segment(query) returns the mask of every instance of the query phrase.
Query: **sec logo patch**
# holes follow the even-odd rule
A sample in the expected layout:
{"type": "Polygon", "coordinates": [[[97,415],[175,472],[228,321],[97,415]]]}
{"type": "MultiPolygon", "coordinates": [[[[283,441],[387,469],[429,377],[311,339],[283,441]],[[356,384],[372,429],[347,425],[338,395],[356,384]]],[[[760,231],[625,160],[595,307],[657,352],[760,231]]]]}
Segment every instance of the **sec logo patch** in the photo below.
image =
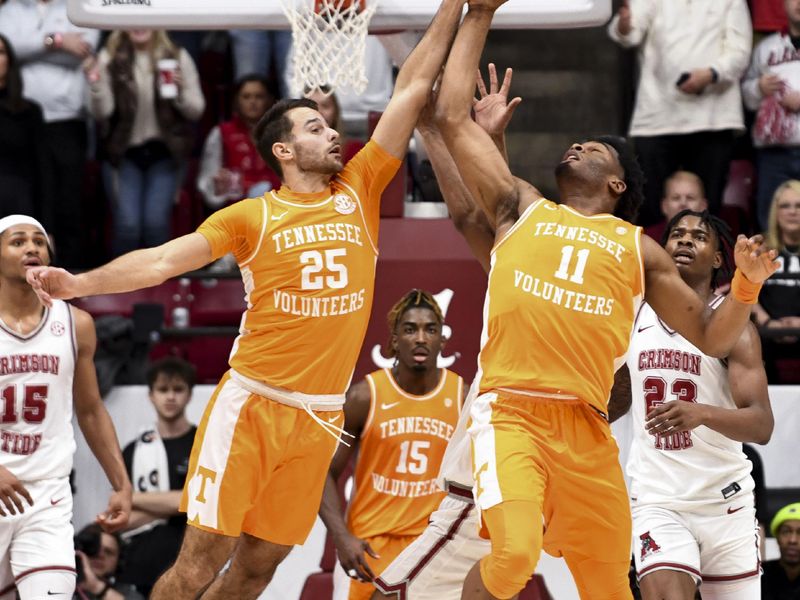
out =
{"type": "Polygon", "coordinates": [[[354,212],[356,208],[356,205],[352,198],[345,194],[337,194],[333,200],[334,207],[337,212],[344,215],[350,214],[354,212]]]}
{"type": "Polygon", "coordinates": [[[51,333],[56,336],[60,336],[64,334],[65,330],[64,324],[58,321],[51,322],[50,329],[51,333]]]}

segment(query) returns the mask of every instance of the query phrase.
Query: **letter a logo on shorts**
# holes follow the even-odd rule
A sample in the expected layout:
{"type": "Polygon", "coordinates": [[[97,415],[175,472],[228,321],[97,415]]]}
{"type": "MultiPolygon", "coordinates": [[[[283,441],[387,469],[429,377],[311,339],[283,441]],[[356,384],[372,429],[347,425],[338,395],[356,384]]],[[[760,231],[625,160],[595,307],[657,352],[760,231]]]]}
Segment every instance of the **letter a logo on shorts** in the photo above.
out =
{"type": "Polygon", "coordinates": [[[639,535],[641,543],[641,560],[643,560],[648,556],[653,553],[660,552],[660,546],[655,542],[651,536],[649,531],[639,535]]]}

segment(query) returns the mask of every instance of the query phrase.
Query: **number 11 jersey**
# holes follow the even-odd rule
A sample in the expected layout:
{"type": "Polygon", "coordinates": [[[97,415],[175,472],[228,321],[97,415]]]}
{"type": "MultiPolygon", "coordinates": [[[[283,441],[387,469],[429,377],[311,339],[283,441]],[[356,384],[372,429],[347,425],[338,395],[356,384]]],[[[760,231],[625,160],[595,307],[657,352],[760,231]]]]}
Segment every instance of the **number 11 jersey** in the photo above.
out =
{"type": "Polygon", "coordinates": [[[231,368],[247,377],[274,386],[311,395],[342,395],[348,387],[367,327],[373,296],[376,261],[380,195],[399,167],[400,162],[371,140],[332,181],[328,189],[318,193],[297,193],[285,187],[259,198],[243,200],[212,215],[197,230],[209,241],[214,259],[232,251],[242,273],[247,307],[229,359],[231,368]]]}
{"type": "Polygon", "coordinates": [[[641,229],[609,214],[585,216],[568,206],[541,199],[529,207],[492,250],[490,273],[484,311],[484,328],[479,362],[482,372],[480,392],[503,389],[581,399],[605,414],[615,371],[622,363],[628,347],[633,320],[644,293],[644,279],[640,245],[641,229]]]}

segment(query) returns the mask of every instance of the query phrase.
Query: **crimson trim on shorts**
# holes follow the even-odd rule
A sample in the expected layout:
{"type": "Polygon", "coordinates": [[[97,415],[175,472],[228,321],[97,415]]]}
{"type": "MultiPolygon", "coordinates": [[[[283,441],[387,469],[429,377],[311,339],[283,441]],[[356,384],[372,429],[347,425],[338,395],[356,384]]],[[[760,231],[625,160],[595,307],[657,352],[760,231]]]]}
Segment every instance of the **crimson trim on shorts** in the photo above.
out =
{"type": "MultiPolygon", "coordinates": [[[[374,580],[375,587],[384,594],[389,594],[394,593],[399,600],[407,600],[407,588],[409,584],[448,542],[451,541],[464,521],[468,516],[474,505],[470,504],[463,508],[461,512],[452,524],[445,535],[440,538],[409,572],[405,578],[399,583],[391,585],[388,584],[380,577],[374,580]]],[[[448,491],[452,492],[453,488],[448,491]]]]}
{"type": "Polygon", "coordinates": [[[750,578],[756,576],[760,574],[760,566],[753,571],[746,573],[734,575],[726,576],[711,576],[701,575],[703,582],[722,582],[731,581],[750,578]]]}
{"type": "Polygon", "coordinates": [[[20,580],[34,573],[44,571],[67,571],[72,573],[76,573],[75,568],[71,567],[55,565],[51,565],[49,566],[39,567],[27,570],[15,577],[14,583],[11,584],[0,590],[0,597],[13,589],[20,580]]]}
{"type": "Polygon", "coordinates": [[[690,566],[678,563],[661,562],[652,564],[638,572],[637,575],[639,579],[643,578],[647,573],[659,567],[664,568],[664,567],[683,570],[696,575],[697,577],[702,579],[702,576],[700,572],[690,566]]]}
{"type": "Polygon", "coordinates": [[[446,493],[468,501],[474,504],[474,498],[471,489],[458,485],[453,482],[447,481],[445,484],[445,489],[446,493]]]}

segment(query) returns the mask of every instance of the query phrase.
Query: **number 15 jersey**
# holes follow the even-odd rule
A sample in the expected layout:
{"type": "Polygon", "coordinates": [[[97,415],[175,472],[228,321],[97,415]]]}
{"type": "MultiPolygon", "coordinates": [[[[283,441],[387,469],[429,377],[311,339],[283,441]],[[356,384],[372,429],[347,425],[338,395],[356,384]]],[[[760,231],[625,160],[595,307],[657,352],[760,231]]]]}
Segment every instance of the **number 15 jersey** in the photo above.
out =
{"type": "Polygon", "coordinates": [[[528,208],[509,231],[493,248],[484,315],[484,328],[479,362],[482,372],[480,392],[501,388],[579,398],[605,414],[615,371],[622,363],[628,347],[632,324],[644,291],[644,279],[640,245],[641,229],[609,214],[586,216],[567,206],[540,199],[528,208]]]}
{"type": "Polygon", "coordinates": [[[373,297],[377,247],[380,195],[399,167],[400,162],[371,140],[331,182],[329,189],[318,193],[297,193],[285,187],[259,198],[243,200],[212,215],[197,230],[209,241],[214,259],[232,251],[242,273],[247,305],[229,360],[231,367],[246,377],[292,391],[313,395],[342,395],[348,387],[367,327],[373,297]]]}

